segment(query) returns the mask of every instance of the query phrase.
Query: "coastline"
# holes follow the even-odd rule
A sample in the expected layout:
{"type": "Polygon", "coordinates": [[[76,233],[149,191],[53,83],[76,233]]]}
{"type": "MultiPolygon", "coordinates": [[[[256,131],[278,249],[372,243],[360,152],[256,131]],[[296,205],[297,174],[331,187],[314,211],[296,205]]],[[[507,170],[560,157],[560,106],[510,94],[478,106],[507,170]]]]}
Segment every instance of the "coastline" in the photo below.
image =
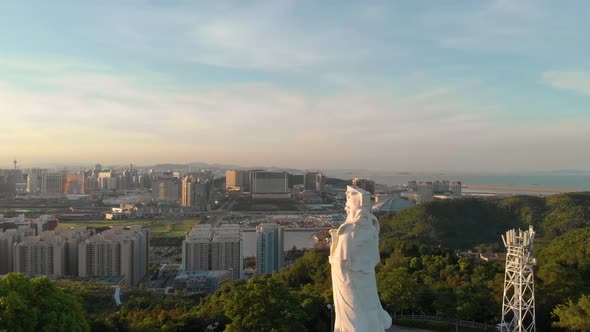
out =
{"type": "Polygon", "coordinates": [[[563,193],[576,192],[580,192],[580,190],[553,189],[547,188],[540,188],[520,187],[500,186],[478,185],[463,185],[463,188],[467,189],[490,190],[515,191],[513,192],[527,192],[550,193],[563,193]]]}

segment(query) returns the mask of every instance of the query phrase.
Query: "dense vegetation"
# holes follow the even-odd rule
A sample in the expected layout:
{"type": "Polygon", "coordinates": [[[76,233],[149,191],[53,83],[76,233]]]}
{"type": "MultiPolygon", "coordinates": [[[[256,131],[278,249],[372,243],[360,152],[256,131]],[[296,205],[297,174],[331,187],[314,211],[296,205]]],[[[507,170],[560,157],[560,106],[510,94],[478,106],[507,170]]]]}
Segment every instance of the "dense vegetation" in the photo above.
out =
{"type": "MultiPolygon", "coordinates": [[[[460,253],[468,250],[503,251],[500,235],[511,227],[527,228],[531,223],[537,232],[535,255],[538,259],[536,272],[537,326],[539,330],[560,329],[589,331],[590,309],[590,193],[574,193],[546,197],[517,196],[504,199],[465,199],[450,201],[437,201],[407,209],[394,216],[380,216],[382,236],[380,245],[382,260],[377,269],[378,288],[385,308],[392,313],[421,313],[496,324],[499,320],[502,296],[503,260],[484,262],[477,257],[460,253]]],[[[328,331],[330,324],[331,283],[327,253],[327,249],[308,251],[291,266],[278,273],[230,284],[211,296],[201,298],[184,294],[158,295],[141,288],[124,291],[124,306],[114,307],[111,290],[94,285],[61,282],[55,285],[44,279],[29,279],[19,275],[9,275],[0,282],[0,329],[32,331],[41,326],[46,330],[59,330],[63,322],[80,330],[107,331],[202,331],[208,327],[231,331],[328,331]],[[17,310],[30,310],[33,319],[26,321],[15,319],[17,310]],[[59,294],[60,301],[50,310],[40,309],[53,298],[53,294],[59,294]],[[33,286],[22,287],[19,283],[52,287],[52,292],[36,292],[33,286]],[[18,285],[12,280],[20,280],[18,285]]]]}
{"type": "Polygon", "coordinates": [[[85,331],[89,329],[88,322],[84,316],[80,298],[69,292],[59,289],[45,277],[31,279],[21,274],[9,274],[0,280],[0,330],[17,331],[85,331]]]}

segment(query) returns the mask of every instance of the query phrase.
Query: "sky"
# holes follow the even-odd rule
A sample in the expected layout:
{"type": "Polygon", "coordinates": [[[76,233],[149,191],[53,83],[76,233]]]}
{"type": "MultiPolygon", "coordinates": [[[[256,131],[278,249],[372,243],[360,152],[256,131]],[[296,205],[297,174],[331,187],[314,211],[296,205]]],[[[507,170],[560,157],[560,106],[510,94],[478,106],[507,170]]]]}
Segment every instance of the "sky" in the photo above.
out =
{"type": "Polygon", "coordinates": [[[294,1],[26,1],[3,1],[0,6],[0,168],[9,168],[15,156],[22,167],[56,163],[131,163],[138,164],[202,162],[318,169],[355,168],[389,171],[513,171],[575,169],[590,170],[590,45],[588,41],[590,1],[421,1],[294,1]]]}

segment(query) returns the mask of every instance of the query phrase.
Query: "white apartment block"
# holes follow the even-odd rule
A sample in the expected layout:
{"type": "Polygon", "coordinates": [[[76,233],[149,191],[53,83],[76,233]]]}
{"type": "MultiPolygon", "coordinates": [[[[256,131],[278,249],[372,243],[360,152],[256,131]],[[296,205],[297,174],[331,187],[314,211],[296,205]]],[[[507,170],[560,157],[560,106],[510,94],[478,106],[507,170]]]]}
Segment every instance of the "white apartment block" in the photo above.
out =
{"type": "Polygon", "coordinates": [[[66,242],[59,238],[35,236],[25,238],[20,242],[15,244],[13,253],[14,257],[14,271],[27,274],[31,276],[39,276],[44,275],[50,278],[58,278],[65,275],[66,261],[66,242]]]}
{"type": "Polygon", "coordinates": [[[214,271],[225,270],[230,272],[232,281],[243,277],[243,245],[240,226],[236,224],[226,224],[214,229],[209,225],[199,225],[192,229],[183,242],[182,249],[182,270],[187,271],[214,271]]]}
{"type": "Polygon", "coordinates": [[[136,287],[148,272],[149,258],[149,230],[138,226],[131,226],[129,227],[115,227],[91,237],[79,244],[78,249],[79,254],[78,273],[80,277],[103,277],[120,276],[124,277],[126,286],[136,287]]]}

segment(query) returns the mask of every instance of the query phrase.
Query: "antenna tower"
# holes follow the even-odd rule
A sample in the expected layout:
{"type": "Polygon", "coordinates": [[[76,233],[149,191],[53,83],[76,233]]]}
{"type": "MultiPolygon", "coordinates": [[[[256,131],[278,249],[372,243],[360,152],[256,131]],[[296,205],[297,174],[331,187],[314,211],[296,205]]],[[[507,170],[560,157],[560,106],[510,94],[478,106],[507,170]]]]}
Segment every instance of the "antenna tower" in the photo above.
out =
{"type": "Polygon", "coordinates": [[[533,267],[536,263],[536,259],[533,256],[533,245],[535,234],[532,226],[526,231],[513,229],[506,232],[502,239],[507,250],[506,259],[505,276],[503,296],[502,319],[499,325],[501,332],[536,332],[535,317],[534,280],[533,267]]]}
{"type": "Polygon", "coordinates": [[[13,161],[15,171],[17,168],[17,163],[16,156],[13,161]]]}

